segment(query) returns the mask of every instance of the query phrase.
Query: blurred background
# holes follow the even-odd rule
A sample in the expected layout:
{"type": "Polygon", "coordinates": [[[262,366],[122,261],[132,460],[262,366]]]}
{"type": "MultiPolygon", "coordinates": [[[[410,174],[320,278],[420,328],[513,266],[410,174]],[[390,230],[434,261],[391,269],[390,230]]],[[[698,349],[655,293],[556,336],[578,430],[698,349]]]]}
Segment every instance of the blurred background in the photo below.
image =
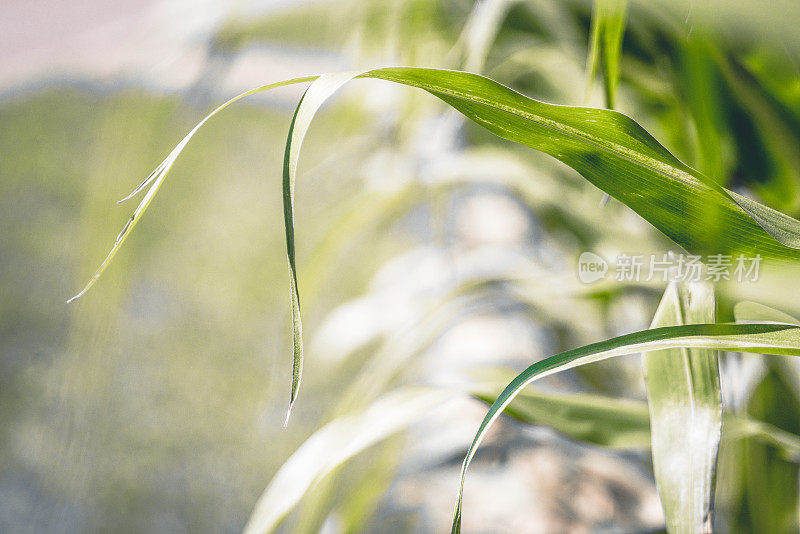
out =
{"type": "MultiPolygon", "coordinates": [[[[188,145],[155,202],[101,281],[81,301],[65,305],[103,258],[134,206],[115,204],[140,182],[203,116],[224,100],[252,87],[296,76],[397,64],[462,69],[485,74],[532,97],[558,104],[604,106],[602,86],[586,79],[591,2],[575,0],[275,0],[220,2],[207,0],[5,1],[0,14],[0,532],[240,532],[261,496],[286,499],[268,528],[283,532],[440,532],[449,529],[461,461],[487,406],[470,394],[497,389],[528,364],[559,351],[648,327],[665,285],[653,282],[580,284],[575,272],[581,252],[649,254],[680,250],[636,215],[548,156],[494,137],[426,93],[374,80],[358,80],[345,87],[313,124],[300,162],[296,206],[299,280],[305,315],[306,364],[302,391],[287,429],[282,427],[289,395],[291,338],[281,196],[281,164],[289,119],[304,87],[295,86],[250,96],[214,118],[188,145]],[[379,399],[396,418],[387,440],[365,410],[379,399]],[[289,459],[323,424],[346,421],[317,439],[322,451],[289,459]],[[332,462],[357,439],[378,442],[346,463],[332,462]]],[[[679,158],[729,186],[796,217],[800,214],[800,6],[795,2],[630,3],[616,107],[636,119],[679,158]]],[[[621,433],[619,421],[591,432],[544,413],[524,421],[504,417],[478,454],[465,488],[465,532],[658,532],[664,528],[645,434],[621,433]]],[[[765,445],[742,440],[722,446],[716,520],[723,531],[796,531],[798,467],[765,445]]],[[[725,408],[754,414],[788,432],[800,431],[797,369],[752,355],[723,361],[725,408]]],[[[582,368],[544,380],[538,391],[578,392],[643,401],[644,391],[638,357],[630,357],[582,368]]],[[[758,283],[720,288],[718,317],[730,321],[732,302],[749,297],[797,314],[792,278],[765,275],[758,283]]]]}

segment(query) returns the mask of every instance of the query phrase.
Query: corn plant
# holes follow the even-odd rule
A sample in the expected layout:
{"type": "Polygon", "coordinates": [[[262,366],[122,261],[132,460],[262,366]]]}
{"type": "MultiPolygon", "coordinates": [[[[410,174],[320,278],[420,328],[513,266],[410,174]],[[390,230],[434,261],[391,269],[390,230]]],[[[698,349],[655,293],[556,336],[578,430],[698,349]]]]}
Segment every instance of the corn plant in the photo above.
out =
{"type": "MultiPolygon", "coordinates": [[[[714,118],[697,122],[709,129],[698,133],[703,172],[681,161],[632,117],[615,110],[627,6],[623,1],[597,0],[592,12],[587,69],[590,81],[600,72],[603,80],[605,108],[550,104],[527,96],[487,76],[468,71],[481,70],[491,41],[492,20],[499,20],[513,2],[484,2],[464,32],[482,36],[469,42],[463,70],[413,67],[391,67],[300,77],[254,88],[225,102],[196,125],[142,183],[122,200],[145,194],[95,274],[73,300],[85,294],[103,274],[152,201],[183,149],[210,119],[244,97],[287,85],[310,84],[296,107],[285,144],[282,191],[290,295],[292,358],[286,425],[300,392],[304,356],[300,277],[296,261],[294,192],[302,144],[315,117],[325,102],[344,85],[366,78],[423,90],[493,135],[545,154],[566,165],[608,196],[628,207],[684,251],[697,256],[757,257],[764,260],[763,269],[787,273],[791,281],[800,255],[800,221],[725,186],[718,175],[726,168],[715,144],[714,118]]],[[[745,302],[736,305],[736,321],[718,322],[715,285],[669,282],[649,329],[590,343],[537,361],[513,378],[503,374],[507,385],[498,392],[496,377],[468,392],[491,405],[463,459],[451,531],[460,532],[464,489],[470,464],[490,428],[504,412],[524,422],[549,425],[582,441],[612,446],[617,442],[651,444],[655,476],[669,532],[698,532],[712,529],[717,460],[721,443],[747,437],[794,461],[800,452],[800,438],[756,417],[723,413],[719,369],[721,352],[800,356],[800,321],[773,308],[745,302]],[[648,402],[627,402],[595,396],[541,394],[524,389],[538,379],[603,360],[641,353],[648,402]],[[569,426],[576,421],[593,424],[588,432],[585,425],[569,426]]],[[[248,532],[272,531],[310,488],[352,456],[404,428],[445,399],[446,393],[430,388],[404,388],[382,396],[358,414],[348,413],[347,399],[334,420],[305,442],[277,475],[260,500],[248,525],[248,532]],[[305,466],[305,477],[294,477],[293,463],[305,466]]],[[[720,76],[734,78],[728,57],[701,39],[686,48],[685,61],[702,65],[690,71],[688,84],[712,84],[703,75],[703,62],[712,63],[720,76]]],[[[389,382],[393,355],[404,350],[379,352],[365,376],[376,388],[389,382]]],[[[475,288],[461,287],[441,306],[458,305],[460,296],[475,288]]],[[[696,119],[709,112],[703,105],[695,101],[687,103],[696,119]]],[[[780,205],[791,212],[797,200],[783,197],[780,205]]],[[[425,338],[404,352],[414,352],[427,342],[425,338]]],[[[536,190],[536,184],[523,183],[518,187],[536,190]]],[[[534,289],[527,298],[538,298],[534,289]]]]}

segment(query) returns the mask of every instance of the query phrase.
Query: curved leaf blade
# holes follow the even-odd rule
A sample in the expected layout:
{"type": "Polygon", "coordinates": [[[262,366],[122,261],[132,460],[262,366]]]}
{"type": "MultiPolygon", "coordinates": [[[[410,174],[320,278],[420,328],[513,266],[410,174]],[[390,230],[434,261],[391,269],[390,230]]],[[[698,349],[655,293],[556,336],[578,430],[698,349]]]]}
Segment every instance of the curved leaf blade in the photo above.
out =
{"type": "Polygon", "coordinates": [[[280,86],[316,80],[298,104],[287,141],[284,166],[283,193],[293,330],[292,382],[287,420],[297,396],[301,379],[303,354],[299,291],[297,285],[294,243],[293,207],[294,180],[302,141],[317,110],[338,88],[354,77],[377,78],[423,89],[438,97],[483,127],[504,138],[544,152],[572,167],[600,189],[624,203],[677,243],[693,253],[741,253],[785,260],[800,260],[800,222],[749,199],[725,189],[679,161],[638,124],[623,114],[609,110],[552,105],[529,98],[486,77],[465,72],[407,67],[373,69],[360,74],[344,73],[298,78],[257,88],[233,98],[215,110],[196,126],[142,184],[133,193],[149,188],[109,253],[83,290],[69,301],[82,296],[103,273],[152,200],[178,156],[191,138],[212,116],[244,96],[280,86]]]}
{"type": "MultiPolygon", "coordinates": [[[[648,408],[646,402],[622,398],[615,398],[587,393],[563,393],[545,392],[530,388],[519,394],[503,413],[523,423],[549,427],[570,438],[582,442],[605,447],[624,449],[647,449],[650,445],[650,425],[648,408]]],[[[500,389],[489,385],[472,389],[472,395],[491,406],[497,400],[500,389]]]]}
{"type": "Polygon", "coordinates": [[[297,107],[294,121],[287,140],[283,192],[293,320],[293,370],[289,413],[296,398],[302,373],[303,352],[294,247],[293,207],[294,183],[299,150],[311,121],[325,100],[349,80],[355,78],[377,78],[423,89],[436,96],[480,125],[499,136],[544,152],[569,165],[602,190],[627,205],[677,243],[693,253],[743,253],[781,259],[800,259],[800,222],[756,202],[726,190],[677,159],[634,120],[620,113],[610,110],[552,105],[529,98],[491,79],[468,72],[410,67],[395,67],[323,76],[313,83],[297,107]]]}
{"type": "Polygon", "coordinates": [[[800,320],[786,313],[759,303],[748,301],[744,301],[737,303],[734,307],[734,315],[737,322],[751,321],[756,322],[771,322],[800,325],[800,320]]]}
{"type": "Polygon", "coordinates": [[[760,254],[773,259],[800,260],[800,222],[784,214],[722,187],[676,158],[634,120],[616,111],[600,109],[552,105],[529,98],[484,76],[457,71],[403,67],[378,69],[363,73],[361,77],[378,78],[424,89],[438,97],[496,135],[547,153],[571,167],[599,188],[624,203],[678,244],[693,253],[760,254]]]}
{"type": "MultiPolygon", "coordinates": [[[[547,426],[577,441],[605,447],[625,449],[647,449],[651,446],[649,409],[646,402],[637,400],[584,393],[560,393],[544,392],[530,388],[520,392],[503,413],[524,424],[547,426]]],[[[742,415],[722,412],[725,431],[722,435],[724,442],[749,438],[774,447],[785,460],[800,463],[800,436],[783,430],[765,422],[742,415]]],[[[495,402],[503,388],[484,385],[472,391],[472,395],[490,406],[495,402]]]]}
{"type": "Polygon", "coordinates": [[[490,427],[523,388],[536,380],[565,370],[614,357],[650,351],[684,347],[691,348],[723,350],[800,356],[800,327],[793,325],[755,323],[751,324],[704,324],[663,327],[632,333],[564,352],[533,364],[517,376],[503,391],[491,407],[481,424],[462,464],[459,488],[452,529],[453,534],[460,532],[464,483],[469,465],[490,427]]]}
{"type": "Polygon", "coordinates": [[[292,340],[293,350],[292,379],[289,405],[284,425],[288,424],[292,408],[297,399],[302,373],[303,356],[302,323],[296,270],[294,224],[294,196],[295,182],[301,147],[314,116],[325,101],[346,82],[355,77],[357,73],[336,73],[322,75],[315,80],[307,90],[299,102],[292,120],[287,138],[283,171],[283,202],[287,257],[290,279],[290,297],[292,317],[292,340]]]}
{"type": "Polygon", "coordinates": [[[329,423],[315,433],[299,447],[273,478],[259,499],[245,529],[245,534],[260,534],[273,531],[310,488],[337,467],[360,452],[405,428],[430,412],[434,407],[438,406],[452,396],[451,392],[421,388],[405,388],[386,395],[375,402],[362,412],[343,416],[329,423]]]}
{"type": "Polygon", "coordinates": [[[150,174],[147,178],[128,195],[119,201],[119,204],[135,196],[149,186],[145,195],[118,235],[110,251],[87,283],[79,293],[68,299],[66,303],[71,303],[84,295],[95,283],[105,271],[148,207],[180,154],[201,127],[215,115],[242,98],[272,89],[289,85],[314,81],[317,75],[286,80],[258,87],[237,95],[219,106],[204,118],[184,137],[168,155],[150,174]]]}

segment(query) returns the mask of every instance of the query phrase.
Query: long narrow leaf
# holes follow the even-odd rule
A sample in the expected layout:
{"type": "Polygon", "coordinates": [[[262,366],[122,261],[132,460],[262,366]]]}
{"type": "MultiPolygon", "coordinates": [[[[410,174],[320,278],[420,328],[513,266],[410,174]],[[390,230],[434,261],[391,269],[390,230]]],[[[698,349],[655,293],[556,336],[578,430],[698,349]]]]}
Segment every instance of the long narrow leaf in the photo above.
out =
{"type": "Polygon", "coordinates": [[[739,253],[784,259],[800,259],[800,222],[722,187],[679,161],[633,120],[622,114],[609,110],[551,105],[531,99],[483,76],[457,71],[402,67],[325,76],[314,82],[298,106],[287,142],[283,192],[291,284],[294,351],[290,408],[296,397],[302,371],[303,354],[298,290],[295,273],[293,214],[293,199],[297,157],[309,124],[324,101],[348,80],[357,77],[382,79],[427,90],[495,134],[549,154],[569,165],[602,190],[626,204],[677,243],[693,253],[739,253]]]}
{"type": "Polygon", "coordinates": [[[590,45],[587,63],[587,95],[598,71],[602,72],[606,108],[614,109],[614,96],[619,80],[619,68],[626,18],[627,0],[594,0],[589,41],[590,45]]]}
{"type": "MultiPolygon", "coordinates": [[[[423,89],[433,94],[495,134],[547,153],[572,167],[600,189],[624,203],[680,245],[695,254],[711,253],[761,255],[765,258],[792,260],[800,258],[800,222],[747,198],[725,189],[679,161],[633,120],[622,114],[608,110],[551,105],[528,98],[488,78],[465,72],[404,67],[371,70],[357,76],[382,79],[423,89]]],[[[297,287],[294,247],[293,208],[294,179],[300,146],[315,113],[329,96],[355,74],[345,73],[325,76],[309,89],[296,111],[286,148],[283,190],[293,323],[293,363],[290,409],[297,397],[302,367],[302,343],[299,292],[297,287]]],[[[212,116],[240,98],[270,88],[318,79],[312,76],[269,85],[243,93],[221,106],[197,125],[138,189],[151,186],[106,258],[85,288],[73,299],[84,294],[100,276],[140,218],[165,178],[174,161],[197,130],[212,116]]]]}
{"type": "Polygon", "coordinates": [[[123,202],[132,198],[149,186],[148,190],[130,218],[118,235],[111,249],[99,267],[82,290],[66,302],[70,303],[83,296],[101,276],[134,228],[158,191],[176,160],[191,139],[204,124],[215,115],[237,101],[247,96],[279,87],[295,84],[314,81],[318,76],[310,76],[282,81],[258,87],[235,96],[212,111],[193,128],[143,182],[128,195],[118,202],[123,202]]]}
{"type": "Polygon", "coordinates": [[[293,348],[292,378],[289,405],[284,426],[288,422],[292,408],[296,400],[301,379],[303,359],[302,325],[295,259],[294,214],[294,187],[301,146],[313,118],[326,99],[339,88],[358,73],[337,73],[321,75],[306,91],[297,107],[290,126],[285,153],[283,173],[283,200],[287,257],[290,279],[290,298],[292,314],[293,348]]]}
{"type": "Polygon", "coordinates": [[[493,423],[524,387],[536,380],[562,371],[614,357],[643,352],[681,347],[749,352],[784,355],[800,355],[800,327],[793,325],[756,323],[752,324],[705,324],[676,326],[656,328],[625,335],[564,352],[533,364],[517,376],[503,391],[491,407],[483,420],[462,464],[460,482],[452,529],[453,533],[460,532],[462,509],[463,490],[467,470],[480,444],[493,423]]]}
{"type": "Polygon", "coordinates": [[[758,303],[748,301],[744,301],[736,304],[734,308],[734,314],[736,321],[741,322],[745,321],[762,322],[771,322],[791,324],[796,324],[800,325],[800,320],[784,312],[758,303]]]}
{"type": "Polygon", "coordinates": [[[313,434],[291,457],[276,474],[258,501],[245,530],[246,534],[261,534],[272,531],[300,500],[309,488],[337,467],[360,452],[410,425],[451,396],[450,392],[420,388],[407,388],[385,395],[361,413],[347,415],[335,420],[313,434]]]}
{"type": "Polygon", "coordinates": [[[800,248],[800,222],[788,216],[724,188],[678,160],[633,120],[623,114],[609,110],[551,105],[528,98],[490,79],[472,73],[407,67],[379,69],[363,73],[361,77],[379,78],[427,90],[497,135],[550,154],[576,170],[598,187],[627,205],[676,242],[694,253],[760,253],[772,258],[799,259],[800,255],[795,249],[800,248]],[[715,220],[709,220],[708,213],[715,213],[715,220]]]}
{"type": "MultiPolygon", "coordinates": [[[[577,441],[607,447],[625,449],[645,449],[651,446],[649,409],[647,402],[586,393],[562,393],[544,392],[529,388],[520,392],[503,413],[525,424],[547,426],[577,441]]],[[[729,441],[751,438],[776,448],[782,458],[792,462],[800,462],[800,436],[783,430],[767,423],[737,414],[723,413],[725,431],[722,435],[722,440],[729,441]]],[[[496,401],[502,388],[487,384],[478,387],[471,392],[475,397],[490,406],[496,401]]]]}
{"type": "MultiPolygon", "coordinates": [[[[645,402],[635,400],[615,398],[586,393],[563,393],[543,392],[529,388],[518,395],[505,411],[506,415],[523,423],[546,426],[578,441],[606,447],[625,449],[644,449],[650,447],[650,428],[648,407],[645,402]]],[[[500,388],[490,387],[480,387],[473,390],[472,395],[491,406],[497,399],[500,388]]]]}

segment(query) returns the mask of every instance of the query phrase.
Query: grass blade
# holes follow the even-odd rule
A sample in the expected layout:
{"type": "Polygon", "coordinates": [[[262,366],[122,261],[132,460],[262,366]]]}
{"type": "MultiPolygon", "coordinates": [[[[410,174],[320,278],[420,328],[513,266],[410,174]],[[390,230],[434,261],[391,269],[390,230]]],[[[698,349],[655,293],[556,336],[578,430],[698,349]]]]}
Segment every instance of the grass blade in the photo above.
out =
{"type": "Polygon", "coordinates": [[[149,186],[145,195],[117,237],[110,251],[82,290],[66,302],[71,303],[84,295],[101,276],[134,228],[158,191],[179,155],[191,139],[204,124],[215,115],[240,99],[253,94],[284,86],[313,81],[318,76],[310,76],[282,81],[258,87],[237,95],[224,103],[211,112],[192,129],[146,179],[129,194],[119,202],[123,202],[133,197],[149,186]]]}
{"type": "MultiPolygon", "coordinates": [[[[544,392],[529,388],[520,392],[503,413],[524,424],[547,426],[575,440],[599,446],[624,449],[645,449],[651,447],[650,418],[647,402],[587,393],[562,393],[544,392]]],[[[722,439],[726,441],[740,440],[749,438],[774,447],[783,459],[796,463],[800,462],[800,436],[783,430],[762,421],[738,414],[723,413],[724,429],[722,439]]],[[[472,395],[490,406],[497,400],[502,387],[486,384],[474,389],[472,395]]]]}
{"type": "Polygon", "coordinates": [[[590,45],[587,63],[587,97],[598,71],[601,71],[604,85],[605,104],[608,109],[614,109],[614,97],[620,74],[619,69],[626,18],[627,0],[594,0],[589,41],[590,45]]]}
{"type": "Polygon", "coordinates": [[[524,387],[536,380],[565,370],[614,357],[643,352],[681,347],[749,352],[784,355],[800,355],[800,326],[792,325],[755,323],[751,324],[704,324],[661,327],[625,335],[564,352],[533,364],[517,376],[503,391],[491,407],[481,424],[463,462],[452,530],[453,534],[460,532],[463,490],[467,470],[479,446],[491,426],[524,387]]]}
{"type": "MultiPolygon", "coordinates": [[[[669,532],[710,532],[717,455],[719,447],[722,418],[718,355],[716,351],[705,349],[672,348],[643,354],[642,359],[649,404],[654,473],[669,532]]],[[[714,292],[710,283],[673,284],[669,284],[652,323],[653,327],[699,323],[710,323],[714,321],[714,292]]]]}
{"type": "Polygon", "coordinates": [[[280,469],[259,499],[245,529],[245,534],[260,534],[272,531],[299,501],[308,489],[337,467],[358,453],[410,425],[451,396],[449,392],[420,388],[407,388],[385,395],[362,412],[341,417],[329,423],[312,435],[291,457],[280,469]]]}
{"type": "MultiPolygon", "coordinates": [[[[586,393],[564,393],[544,392],[530,388],[521,392],[507,408],[504,413],[514,419],[527,424],[546,426],[575,440],[605,447],[625,449],[644,449],[650,447],[650,427],[648,407],[645,402],[586,393]]],[[[501,389],[489,384],[473,389],[472,395],[491,406],[495,402],[501,389]]]]}
{"type": "Polygon", "coordinates": [[[338,88],[354,77],[377,78],[423,89],[438,97],[486,129],[502,137],[544,152],[572,167],[600,189],[624,203],[678,244],[695,254],[744,254],[772,259],[795,260],[800,258],[800,222],[770,208],[726,189],[679,161],[633,120],[622,114],[609,110],[552,105],[531,99],[486,77],[465,72],[407,67],[373,69],[360,74],[344,73],[299,78],[257,88],[235,97],[218,108],[196,126],[137,190],[149,189],[107,256],[84,289],[70,301],[84,294],[99,278],[134,227],[158,190],[175,160],[196,131],[215,114],[242,97],[279,86],[316,80],[298,104],[287,141],[283,174],[283,193],[293,330],[292,383],[287,421],[298,392],[302,370],[302,329],[294,250],[293,197],[297,163],[302,141],[317,110],[338,88]]]}
{"type": "Polygon", "coordinates": [[[800,436],[786,431],[763,421],[744,416],[724,415],[725,434],[722,439],[728,440],[743,439],[748,438],[773,447],[783,460],[794,463],[800,463],[800,436]]]}
{"type": "Polygon", "coordinates": [[[800,222],[788,216],[725,188],[678,160],[637,123],[625,115],[611,110],[551,105],[531,99],[488,78],[465,72],[405,67],[378,69],[364,73],[362,77],[378,78],[424,89],[443,100],[485,128],[499,136],[544,152],[572,167],[599,188],[627,205],[677,243],[693,253],[726,253],[761,254],[769,258],[800,259],[800,222]]]}
{"type": "Polygon", "coordinates": [[[290,279],[290,297],[292,316],[292,327],[293,355],[290,399],[284,426],[288,423],[291,412],[298,395],[302,372],[303,357],[302,324],[295,257],[294,214],[294,193],[297,168],[301,146],[312,121],[322,104],[337,90],[358,73],[336,73],[322,75],[309,87],[299,102],[290,126],[286,144],[283,173],[283,199],[287,257],[290,279]]]}
{"type": "MultiPolygon", "coordinates": [[[[798,532],[798,479],[800,468],[796,463],[787,462],[775,449],[747,439],[742,448],[743,456],[740,475],[743,479],[742,507],[736,528],[739,532],[798,532]]],[[[800,432],[800,408],[792,382],[786,374],[769,362],[766,374],[754,391],[747,407],[748,415],[791,432],[800,432]]]]}
{"type": "Polygon", "coordinates": [[[744,301],[736,304],[734,308],[734,315],[737,321],[741,322],[745,321],[760,322],[771,322],[800,325],[800,321],[794,317],[781,311],[758,303],[748,301],[744,301]]]}
{"type": "Polygon", "coordinates": [[[314,82],[298,106],[287,142],[283,192],[292,302],[294,352],[290,409],[296,398],[302,372],[302,337],[294,253],[293,194],[299,148],[314,116],[324,101],[349,80],[355,78],[378,78],[426,90],[490,131],[500,136],[550,154],[573,168],[602,190],[626,204],[677,243],[694,253],[739,253],[784,259],[800,259],[800,222],[774,210],[726,189],[679,161],[633,120],[623,114],[609,110],[551,105],[528,98],[486,77],[466,72],[407,67],[398,67],[324,76],[314,82]]]}

